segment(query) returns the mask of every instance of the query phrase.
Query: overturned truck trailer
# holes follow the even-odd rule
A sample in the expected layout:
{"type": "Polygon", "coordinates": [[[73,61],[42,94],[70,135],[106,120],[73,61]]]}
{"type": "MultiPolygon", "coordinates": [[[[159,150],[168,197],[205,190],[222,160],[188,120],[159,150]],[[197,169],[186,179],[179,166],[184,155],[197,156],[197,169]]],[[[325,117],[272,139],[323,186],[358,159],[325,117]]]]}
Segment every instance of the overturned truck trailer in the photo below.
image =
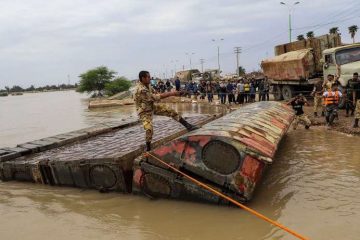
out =
{"type": "MultiPolygon", "coordinates": [[[[274,102],[259,102],[242,108],[203,126],[202,128],[178,138],[153,150],[151,154],[187,174],[209,185],[213,188],[243,202],[249,201],[252,197],[255,189],[268,166],[272,163],[280,142],[287,131],[293,119],[293,112],[285,105],[274,102]]],[[[134,193],[141,193],[153,197],[159,197],[179,199],[204,201],[223,204],[227,202],[171,170],[162,163],[153,157],[138,157],[134,164],[133,183],[132,188],[134,193]]]]}

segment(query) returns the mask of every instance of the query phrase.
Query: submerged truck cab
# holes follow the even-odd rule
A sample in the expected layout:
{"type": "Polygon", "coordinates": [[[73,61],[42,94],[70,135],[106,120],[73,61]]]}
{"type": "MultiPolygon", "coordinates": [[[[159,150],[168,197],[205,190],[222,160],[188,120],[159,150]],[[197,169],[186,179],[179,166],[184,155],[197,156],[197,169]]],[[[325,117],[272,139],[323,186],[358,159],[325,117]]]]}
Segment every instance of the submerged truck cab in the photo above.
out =
{"type": "Polygon", "coordinates": [[[344,88],[347,84],[348,80],[352,78],[353,73],[360,72],[360,44],[350,44],[352,45],[347,45],[334,48],[327,49],[323,51],[323,57],[322,61],[324,62],[323,67],[324,79],[328,74],[339,75],[339,81],[344,88]]]}

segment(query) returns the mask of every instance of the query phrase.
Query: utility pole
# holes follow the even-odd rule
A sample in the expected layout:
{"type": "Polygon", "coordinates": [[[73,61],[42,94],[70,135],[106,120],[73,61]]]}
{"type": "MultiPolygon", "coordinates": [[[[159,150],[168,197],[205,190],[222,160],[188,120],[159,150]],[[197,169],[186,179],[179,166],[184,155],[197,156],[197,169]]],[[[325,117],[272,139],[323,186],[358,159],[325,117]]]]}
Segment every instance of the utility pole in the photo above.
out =
{"type": "Polygon", "coordinates": [[[221,39],[217,39],[216,41],[216,39],[212,39],[212,41],[216,43],[216,42],[218,43],[217,48],[218,65],[218,71],[220,75],[220,45],[219,45],[221,41],[225,40],[222,38],[221,39]]]}
{"type": "Polygon", "coordinates": [[[242,49],[241,47],[234,47],[234,52],[236,55],[237,64],[237,68],[236,73],[237,71],[238,76],[240,76],[239,65],[239,54],[241,53],[242,49]]]}
{"type": "Polygon", "coordinates": [[[288,4],[284,2],[280,2],[280,4],[285,6],[287,7],[289,12],[288,17],[289,33],[289,42],[292,42],[292,28],[291,17],[291,13],[293,10],[295,6],[296,5],[301,3],[298,1],[295,2],[292,3],[294,4],[288,4]]]}
{"type": "Polygon", "coordinates": [[[205,64],[205,59],[200,59],[201,66],[202,74],[204,72],[203,67],[204,62],[205,64]]]}
{"type": "Polygon", "coordinates": [[[192,68],[192,63],[191,56],[195,54],[196,53],[193,52],[189,53],[185,53],[188,57],[189,55],[190,69],[189,70],[193,69],[192,68]]]}

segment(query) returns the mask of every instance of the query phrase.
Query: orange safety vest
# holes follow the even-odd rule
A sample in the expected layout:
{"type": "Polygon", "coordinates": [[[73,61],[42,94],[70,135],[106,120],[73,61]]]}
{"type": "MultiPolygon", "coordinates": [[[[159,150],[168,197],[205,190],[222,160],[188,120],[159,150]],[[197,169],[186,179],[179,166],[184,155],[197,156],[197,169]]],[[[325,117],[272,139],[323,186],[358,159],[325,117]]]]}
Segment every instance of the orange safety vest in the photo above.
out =
{"type": "Polygon", "coordinates": [[[328,96],[324,98],[324,104],[327,105],[334,104],[338,104],[339,102],[339,92],[337,91],[333,92],[335,93],[334,96],[332,91],[328,91],[328,96]]]}

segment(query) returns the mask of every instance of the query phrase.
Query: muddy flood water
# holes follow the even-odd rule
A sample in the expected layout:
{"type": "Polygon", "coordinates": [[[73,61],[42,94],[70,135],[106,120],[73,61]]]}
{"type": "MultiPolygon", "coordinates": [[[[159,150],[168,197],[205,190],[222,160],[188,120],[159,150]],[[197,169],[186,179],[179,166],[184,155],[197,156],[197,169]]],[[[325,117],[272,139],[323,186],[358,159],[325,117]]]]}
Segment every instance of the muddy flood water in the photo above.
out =
{"type": "MultiPolygon", "coordinates": [[[[52,239],[56,240],[75,239],[142,239],[146,240],[167,239],[293,239],[296,238],[240,209],[206,204],[165,200],[150,200],[144,197],[111,193],[102,194],[97,191],[55,187],[23,183],[0,181],[0,239],[52,239]]],[[[360,138],[327,131],[321,128],[306,130],[301,128],[289,132],[281,144],[274,163],[265,176],[252,201],[247,205],[254,209],[311,239],[360,239],[360,138]]],[[[13,146],[20,143],[90,126],[99,122],[132,116],[136,118],[133,106],[88,111],[86,96],[73,92],[54,92],[50,93],[27,94],[0,98],[0,147],[13,146]]],[[[173,107],[187,114],[198,113],[211,113],[222,110],[204,106],[178,104],[173,107]]]]}

